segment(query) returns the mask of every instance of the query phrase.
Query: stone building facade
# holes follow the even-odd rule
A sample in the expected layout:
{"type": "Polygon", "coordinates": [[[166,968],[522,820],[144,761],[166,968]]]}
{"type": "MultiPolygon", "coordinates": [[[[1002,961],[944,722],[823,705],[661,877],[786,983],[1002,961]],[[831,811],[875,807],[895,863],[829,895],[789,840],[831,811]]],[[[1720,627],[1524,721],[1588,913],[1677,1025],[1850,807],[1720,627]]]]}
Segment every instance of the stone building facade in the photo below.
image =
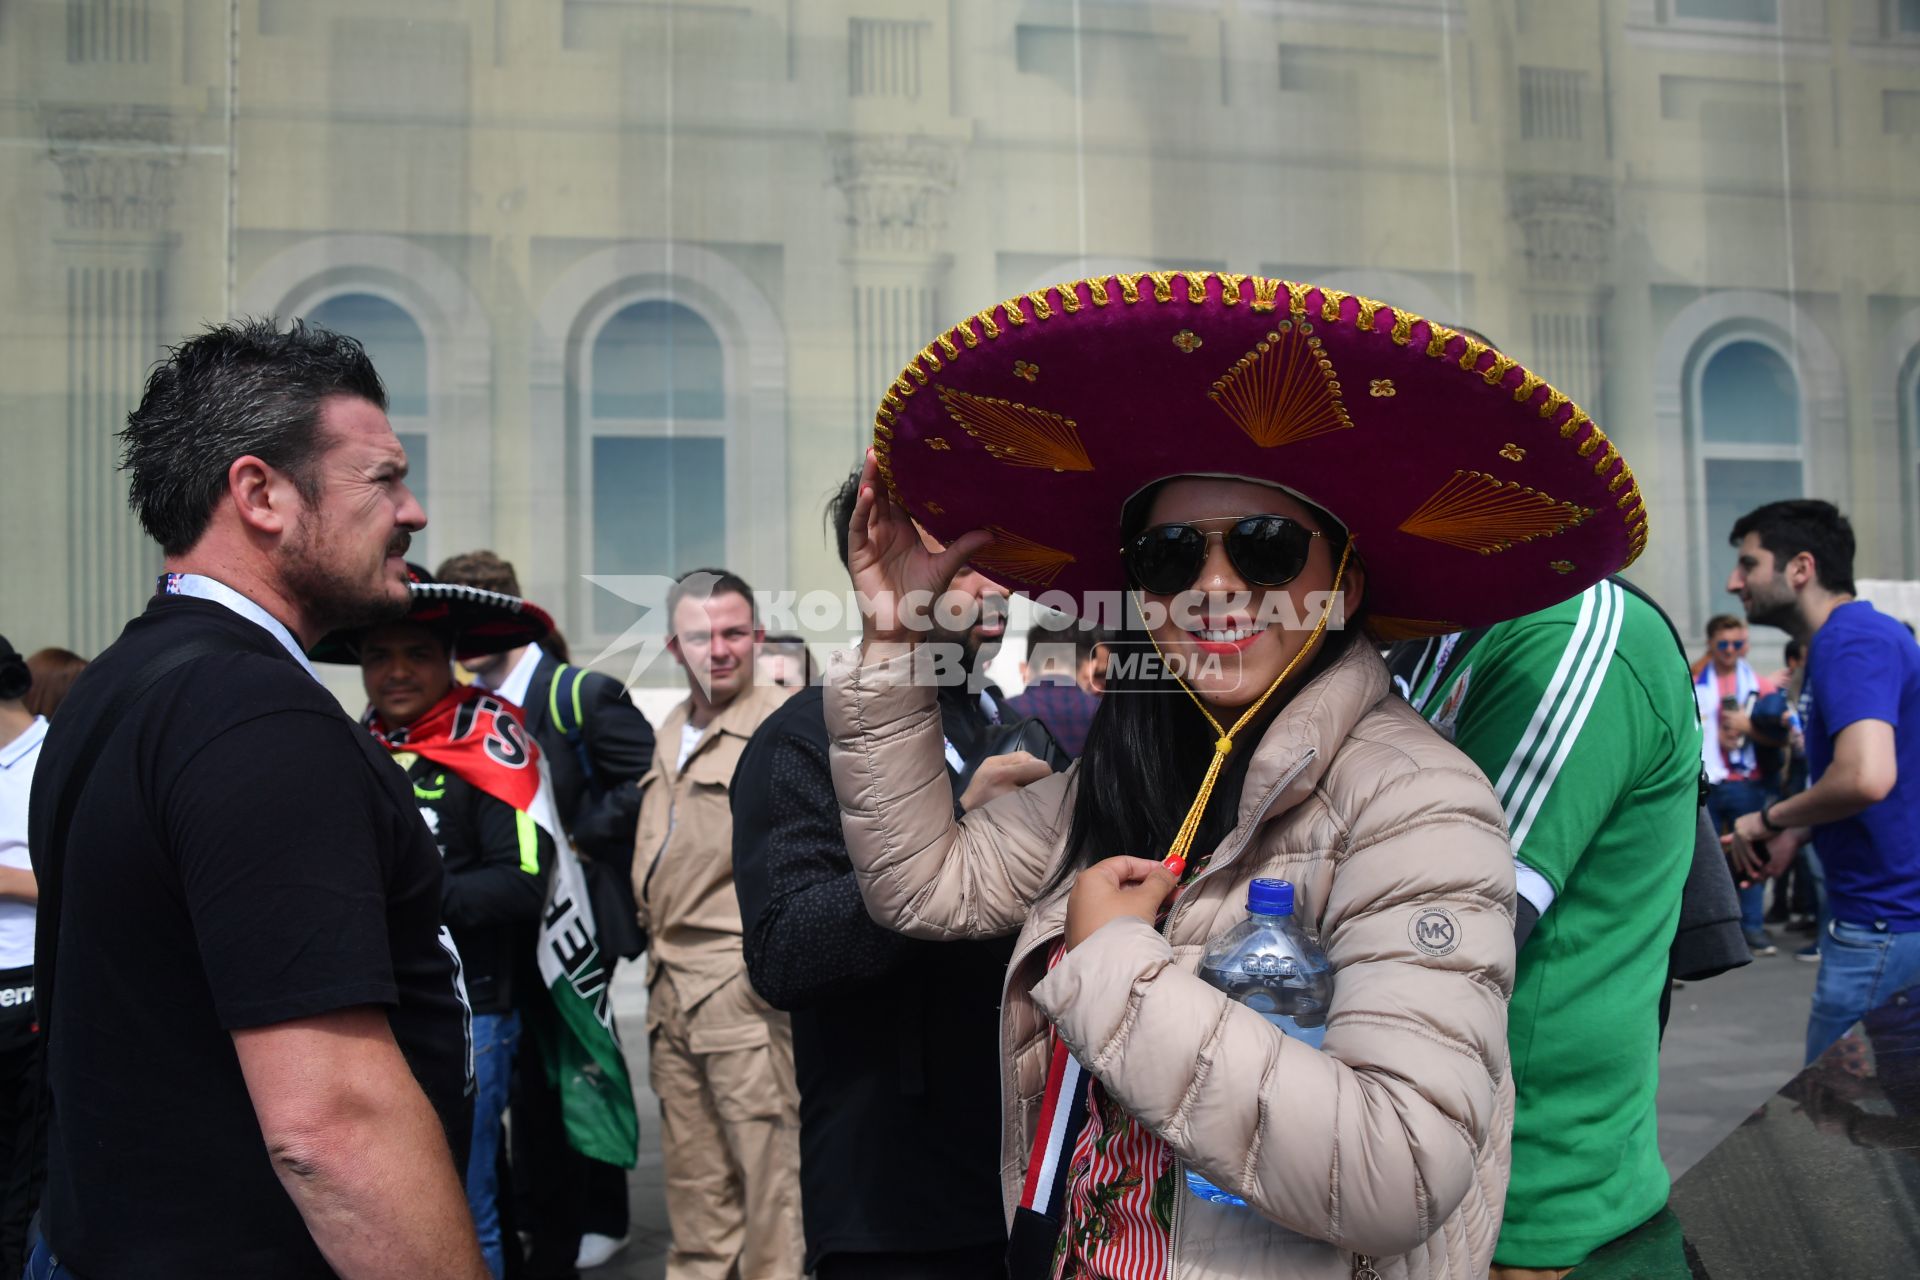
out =
{"type": "Polygon", "coordinates": [[[0,205],[10,252],[0,255],[0,407],[7,446],[0,470],[0,625],[18,642],[98,651],[146,595],[158,557],[126,512],[111,438],[163,346],[207,321],[234,314],[307,315],[366,339],[394,389],[393,419],[419,461],[428,559],[481,544],[501,549],[588,656],[632,621],[633,607],[591,580],[726,563],[762,587],[801,590],[840,584],[819,509],[866,439],[874,401],[908,356],[951,319],[1012,294],[1097,272],[1198,266],[1313,280],[1475,328],[1580,401],[1632,459],[1650,504],[1653,546],[1633,571],[1690,632],[1725,605],[1726,523],[1758,500],[1801,492],[1834,498],[1855,517],[1863,576],[1920,575],[1920,0],[91,0],[23,0],[0,7],[0,205]]]}

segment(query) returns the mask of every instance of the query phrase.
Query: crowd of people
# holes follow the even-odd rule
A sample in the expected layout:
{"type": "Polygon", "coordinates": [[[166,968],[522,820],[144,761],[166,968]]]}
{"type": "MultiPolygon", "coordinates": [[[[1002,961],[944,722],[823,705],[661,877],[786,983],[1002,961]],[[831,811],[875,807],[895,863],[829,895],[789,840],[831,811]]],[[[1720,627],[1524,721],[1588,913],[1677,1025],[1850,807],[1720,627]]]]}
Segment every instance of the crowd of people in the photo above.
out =
{"type": "Polygon", "coordinates": [[[1561,466],[1590,422],[1479,337],[1302,287],[1196,273],[1183,289],[1108,306],[1126,278],[1061,287],[1060,309],[1013,299],[991,361],[970,321],[953,331],[937,392],[905,375],[883,402],[875,446],[828,501],[825,519],[862,607],[860,644],[817,670],[804,638],[766,635],[751,585],[723,567],[689,568],[667,596],[664,621],[687,696],[655,726],[614,678],[578,665],[507,559],[482,548],[426,568],[405,558],[425,521],[377,374],[358,342],[296,323],[222,324],[183,343],[156,369],[123,437],[133,505],[166,561],[151,604],[98,659],[0,645],[0,1275],[566,1278],[624,1248],[640,1124],[609,988],[621,961],[646,964],[645,1060],[658,1118],[673,1280],[1147,1280],[1151,1277],[1556,1277],[1660,1213],[1669,1195],[1654,1107],[1670,989],[1776,953],[1767,920],[1814,930],[1808,1061],[1920,977],[1920,645],[1854,591],[1852,528],[1831,503],[1770,502],[1729,528],[1741,612],[1713,618],[1697,663],[1660,605],[1618,574],[1644,541],[1620,458],[1561,466]],[[1283,966],[1222,981],[1201,960],[1275,880],[1328,959],[1332,997],[1314,1008],[1283,966]],[[1050,614],[1029,632],[1017,697],[987,679],[1014,590],[1125,591],[1119,627],[1050,614]],[[1320,366],[1374,370],[1364,400],[1329,382],[1238,396],[1299,350],[1320,366]],[[367,704],[350,716],[315,676],[325,661],[358,666],[367,704]],[[1750,625],[1788,633],[1787,671],[1755,673],[1750,625]],[[1547,491],[1581,517],[1552,524],[1488,495],[1547,491]],[[1406,488],[1433,474],[1492,489],[1447,506],[1406,488]],[[1202,343],[1249,353],[1222,378],[1191,358],[1202,343]],[[1072,431],[1119,396],[1129,407],[1096,443],[1072,431]],[[1059,372],[1047,424],[1030,408],[1038,369],[1059,372]],[[1401,476],[1355,465],[1381,449],[1409,461],[1401,476]],[[1063,465],[1006,465],[1040,440],[1063,465]]]}

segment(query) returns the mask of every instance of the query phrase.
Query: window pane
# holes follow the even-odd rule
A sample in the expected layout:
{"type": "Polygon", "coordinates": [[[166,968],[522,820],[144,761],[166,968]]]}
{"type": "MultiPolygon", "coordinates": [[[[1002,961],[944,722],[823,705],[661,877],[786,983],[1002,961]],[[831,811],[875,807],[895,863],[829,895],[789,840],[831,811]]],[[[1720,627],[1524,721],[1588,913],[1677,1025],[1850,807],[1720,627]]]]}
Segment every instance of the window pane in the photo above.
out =
{"type": "Polygon", "coordinates": [[[1799,462],[1709,459],[1705,469],[1706,523],[1705,536],[1709,567],[1706,604],[1708,613],[1728,611],[1723,607],[1736,601],[1723,590],[1737,555],[1727,539],[1736,520],[1757,507],[1771,501],[1804,496],[1802,470],[1799,462]]]}
{"type": "MultiPolygon", "coordinates": [[[[589,573],[672,576],[693,568],[727,565],[725,466],[724,441],[714,438],[601,436],[592,441],[592,558],[589,573]]],[[[594,627],[603,634],[621,631],[638,617],[634,608],[606,590],[595,590],[594,627]]]]}
{"type": "Polygon", "coordinates": [[[381,377],[388,394],[390,416],[424,417],[428,411],[426,342],[420,327],[406,311],[387,299],[366,293],[351,293],[327,299],[310,310],[306,317],[311,323],[354,337],[363,344],[381,377]]]}
{"type": "Polygon", "coordinates": [[[1762,23],[1777,22],[1777,0],[1675,0],[1675,16],[1682,18],[1694,18],[1762,23]]]}
{"type": "Polygon", "coordinates": [[[1703,439],[1709,442],[1794,445],[1800,443],[1798,382],[1784,358],[1769,346],[1747,340],[1728,345],[1713,355],[1701,377],[1701,426],[1703,439]]]}
{"type": "Polygon", "coordinates": [[[621,310],[606,324],[594,342],[591,367],[593,417],[609,419],[719,419],[724,413],[723,361],[719,341],[710,326],[699,315],[683,305],[659,299],[636,303],[621,310]]]}
{"type": "MultiPolygon", "coordinates": [[[[421,432],[399,431],[396,435],[407,455],[409,467],[406,484],[427,512],[430,522],[434,514],[432,507],[428,482],[429,472],[429,444],[427,435],[421,432]]],[[[413,562],[432,567],[433,563],[426,550],[427,538],[431,531],[430,523],[428,530],[414,534],[409,556],[413,562]]]]}
{"type": "Polygon", "coordinates": [[[1899,0],[1898,11],[1898,19],[1899,29],[1904,32],[1920,33],[1920,0],[1899,0]]]}

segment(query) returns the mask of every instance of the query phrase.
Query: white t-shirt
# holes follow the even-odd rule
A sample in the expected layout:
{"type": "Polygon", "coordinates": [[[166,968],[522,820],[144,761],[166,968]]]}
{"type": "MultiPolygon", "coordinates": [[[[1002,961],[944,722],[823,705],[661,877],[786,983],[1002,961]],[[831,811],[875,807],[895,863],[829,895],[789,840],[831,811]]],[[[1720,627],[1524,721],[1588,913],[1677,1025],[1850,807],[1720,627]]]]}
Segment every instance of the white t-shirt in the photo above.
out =
{"type": "MultiPolygon", "coordinates": [[[[31,725],[14,740],[0,746],[0,867],[31,870],[27,841],[28,806],[33,775],[48,726],[46,718],[37,716],[31,725]]],[[[36,906],[11,898],[0,898],[0,969],[29,967],[33,964],[36,906]]]]}
{"type": "Polygon", "coordinates": [[[687,762],[703,735],[704,730],[689,723],[683,726],[681,733],[681,742],[676,767],[676,772],[684,768],[687,762]]]}

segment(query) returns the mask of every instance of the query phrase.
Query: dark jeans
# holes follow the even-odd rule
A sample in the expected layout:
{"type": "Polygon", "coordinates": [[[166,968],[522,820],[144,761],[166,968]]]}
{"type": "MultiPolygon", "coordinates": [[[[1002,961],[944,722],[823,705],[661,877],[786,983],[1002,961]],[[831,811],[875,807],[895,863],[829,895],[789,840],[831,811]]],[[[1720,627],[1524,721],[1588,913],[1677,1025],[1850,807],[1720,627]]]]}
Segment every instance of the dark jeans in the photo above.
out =
{"type": "Polygon", "coordinates": [[[1005,1245],[994,1245],[947,1251],[902,1253],[832,1253],[820,1258],[814,1273],[816,1280],[1006,1280],[1005,1245]]]}
{"type": "MultiPolygon", "coordinates": [[[[42,1084],[42,1041],[30,1002],[0,1009],[0,1275],[17,1275],[25,1261],[28,1247],[28,1230],[44,1178],[45,1134],[40,1103],[42,1084]]],[[[19,991],[32,985],[31,967],[0,972],[0,989],[19,991]]]]}
{"type": "MultiPolygon", "coordinates": [[[[1739,817],[1763,808],[1768,796],[1759,781],[1729,779],[1710,787],[1706,808],[1711,822],[1717,834],[1726,834],[1739,817]]],[[[1742,914],[1742,929],[1750,935],[1764,931],[1765,881],[1738,890],[1742,914]]]]}
{"type": "Polygon", "coordinates": [[[512,1012],[474,1015],[473,1034],[476,1085],[472,1143],[464,1181],[467,1198],[484,1257],[494,1280],[501,1280],[505,1268],[499,1200],[499,1151],[503,1117],[508,1105],[511,1076],[521,1032],[519,1013],[512,1012]]]}

